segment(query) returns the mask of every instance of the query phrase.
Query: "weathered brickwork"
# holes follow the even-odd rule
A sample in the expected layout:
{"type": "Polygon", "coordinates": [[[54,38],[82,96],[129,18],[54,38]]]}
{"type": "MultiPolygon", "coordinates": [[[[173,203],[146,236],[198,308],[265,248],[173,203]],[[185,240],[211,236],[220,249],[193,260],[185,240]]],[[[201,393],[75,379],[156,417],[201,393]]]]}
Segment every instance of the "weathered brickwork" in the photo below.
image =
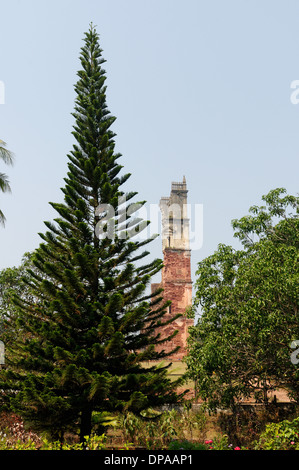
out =
{"type": "MultiPolygon", "coordinates": [[[[163,349],[168,352],[179,346],[180,350],[169,357],[173,361],[180,361],[186,354],[186,348],[188,332],[188,328],[193,325],[193,320],[186,317],[186,311],[192,302],[191,260],[191,252],[189,248],[189,221],[186,214],[187,194],[186,183],[184,178],[183,183],[172,183],[172,188],[170,198],[161,198],[162,224],[162,236],[163,256],[164,266],[162,270],[162,277],[160,287],[164,288],[163,298],[172,302],[165,319],[173,318],[177,314],[183,314],[178,319],[158,330],[163,338],[172,334],[177,330],[179,331],[172,340],[165,343],[158,349],[163,349]],[[173,228],[175,224],[176,233],[181,234],[181,237],[177,236],[173,236],[174,231],[173,228]],[[172,213],[176,213],[177,218],[175,221],[172,213]],[[170,208],[170,211],[166,211],[164,207],[170,208]],[[176,204],[176,209],[172,211],[171,210],[176,204]]],[[[152,290],[155,290],[159,286],[153,283],[152,290]]]]}

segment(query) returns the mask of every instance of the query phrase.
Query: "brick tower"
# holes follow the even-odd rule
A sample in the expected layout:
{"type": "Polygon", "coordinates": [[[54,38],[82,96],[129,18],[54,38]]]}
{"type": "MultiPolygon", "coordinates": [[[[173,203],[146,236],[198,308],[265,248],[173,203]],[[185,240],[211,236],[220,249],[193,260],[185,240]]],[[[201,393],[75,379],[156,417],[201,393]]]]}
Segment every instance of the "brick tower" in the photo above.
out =
{"type": "MultiPolygon", "coordinates": [[[[170,197],[163,197],[160,201],[160,205],[162,220],[162,243],[164,266],[162,270],[162,279],[160,284],[152,284],[152,291],[160,286],[164,289],[163,296],[165,301],[169,299],[172,303],[164,319],[172,317],[178,313],[185,314],[187,307],[191,306],[192,300],[191,259],[191,252],[189,242],[189,221],[187,211],[187,188],[185,176],[182,183],[172,182],[170,197]]],[[[178,334],[170,341],[162,345],[161,349],[168,351],[179,345],[180,350],[169,358],[173,361],[180,361],[186,354],[186,348],[188,328],[193,325],[193,319],[187,319],[184,315],[168,325],[160,328],[161,336],[163,337],[167,336],[178,329],[178,334]]]]}

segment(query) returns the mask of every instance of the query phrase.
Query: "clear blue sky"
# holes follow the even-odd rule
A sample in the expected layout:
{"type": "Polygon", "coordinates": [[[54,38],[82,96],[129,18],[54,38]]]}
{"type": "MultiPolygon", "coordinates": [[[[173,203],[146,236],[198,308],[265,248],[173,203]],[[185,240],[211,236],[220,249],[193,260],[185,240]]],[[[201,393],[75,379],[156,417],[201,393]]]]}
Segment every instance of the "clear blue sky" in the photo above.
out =
{"type": "MultiPolygon", "coordinates": [[[[169,196],[171,181],[179,181],[186,175],[190,205],[203,204],[203,246],[192,251],[192,269],[194,274],[198,261],[215,251],[219,242],[236,245],[230,221],[247,214],[250,206],[261,203],[261,196],[276,187],[285,187],[289,193],[296,194],[298,190],[299,150],[299,105],[290,103],[291,82],[299,79],[299,2],[295,0],[281,1],[269,0],[36,0],[12,0],[1,3],[0,56],[0,81],[5,84],[5,103],[0,105],[0,136],[15,154],[16,162],[13,168],[1,165],[0,169],[9,175],[12,191],[10,195],[0,195],[0,206],[7,218],[6,229],[0,228],[0,269],[19,265],[24,252],[34,250],[41,241],[37,233],[46,231],[43,221],[52,220],[55,215],[48,201],[62,201],[61,187],[67,170],[67,156],[74,142],[72,135],[74,95],[73,87],[80,64],[78,59],[84,33],[92,22],[97,26],[106,63],[109,109],[117,118],[115,125],[117,150],[123,154],[121,161],[125,171],[133,173],[126,188],[139,191],[139,198],[156,205],[162,196],[169,196]]],[[[161,239],[152,244],[152,255],[161,257],[161,239]]]]}

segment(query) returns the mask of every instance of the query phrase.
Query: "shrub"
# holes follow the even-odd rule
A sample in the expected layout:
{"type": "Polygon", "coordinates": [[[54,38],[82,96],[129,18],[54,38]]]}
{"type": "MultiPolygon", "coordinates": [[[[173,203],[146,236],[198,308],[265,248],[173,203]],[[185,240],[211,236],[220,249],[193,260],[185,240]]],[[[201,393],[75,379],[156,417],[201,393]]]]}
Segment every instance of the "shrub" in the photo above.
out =
{"type": "Polygon", "coordinates": [[[266,406],[260,406],[252,405],[236,407],[235,412],[225,413],[220,413],[217,419],[217,422],[220,429],[224,434],[228,435],[229,441],[235,446],[252,448],[255,444],[262,432],[264,432],[267,424],[281,422],[286,419],[292,420],[298,415],[298,411],[296,407],[292,405],[286,407],[278,407],[275,403],[271,403],[266,406]]]}
{"type": "Polygon", "coordinates": [[[169,443],[168,450],[207,450],[207,446],[203,444],[194,442],[191,442],[187,440],[178,441],[180,440],[175,440],[169,443]]]}
{"type": "Polygon", "coordinates": [[[273,423],[266,425],[265,431],[261,433],[260,437],[256,445],[256,450],[299,450],[299,417],[292,421],[284,420],[278,423],[273,423]]]}
{"type": "Polygon", "coordinates": [[[142,413],[141,417],[129,412],[119,416],[119,428],[121,429],[124,441],[129,441],[133,445],[142,447],[148,449],[167,449],[170,442],[186,442],[203,441],[205,436],[206,420],[204,412],[198,412],[194,413],[187,407],[181,412],[174,409],[168,411],[156,413],[152,409],[150,413],[142,413]]]}
{"type": "Polygon", "coordinates": [[[214,440],[205,441],[205,444],[209,446],[208,449],[211,450],[242,450],[237,446],[233,446],[233,444],[229,443],[229,439],[227,435],[225,434],[221,434],[221,435],[213,439],[214,440]]]}
{"type": "Polygon", "coordinates": [[[37,444],[36,442],[29,439],[25,441],[17,440],[13,441],[9,439],[6,439],[6,436],[2,436],[0,439],[0,450],[62,450],[104,450],[105,448],[106,436],[103,434],[102,436],[98,436],[86,437],[86,443],[85,447],[82,443],[69,444],[58,441],[51,442],[46,439],[42,439],[41,443],[37,444]]]}
{"type": "Polygon", "coordinates": [[[209,440],[207,440],[203,443],[195,442],[191,442],[187,440],[177,440],[170,442],[168,449],[171,450],[241,450],[240,447],[235,447],[231,444],[229,444],[228,437],[227,435],[221,435],[220,437],[209,440]]]}
{"type": "Polygon", "coordinates": [[[30,430],[26,429],[22,418],[13,413],[3,412],[0,415],[0,448],[1,450],[18,448],[20,450],[32,449],[37,448],[41,445],[41,438],[35,433],[30,430]]]}
{"type": "Polygon", "coordinates": [[[129,412],[124,415],[120,415],[119,420],[119,424],[123,434],[124,441],[129,441],[134,445],[143,447],[148,449],[163,448],[167,446],[171,439],[177,438],[177,430],[180,426],[177,426],[178,414],[174,410],[169,411],[156,416],[154,419],[149,419],[139,416],[137,416],[133,413],[129,412]]]}

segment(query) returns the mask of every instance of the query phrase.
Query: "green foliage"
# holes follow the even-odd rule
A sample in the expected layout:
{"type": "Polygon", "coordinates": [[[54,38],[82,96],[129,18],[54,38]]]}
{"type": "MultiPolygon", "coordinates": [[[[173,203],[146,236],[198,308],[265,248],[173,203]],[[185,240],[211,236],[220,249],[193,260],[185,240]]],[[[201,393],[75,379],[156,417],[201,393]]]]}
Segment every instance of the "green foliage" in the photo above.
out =
{"type": "Polygon", "coordinates": [[[299,241],[298,197],[284,196],[285,190],[277,188],[262,198],[267,205],[250,209],[251,214],[233,223],[235,234],[243,244],[243,249],[237,250],[225,245],[220,245],[215,253],[198,264],[194,309],[201,308],[200,316],[197,325],[190,330],[189,353],[187,360],[189,376],[196,381],[198,394],[206,401],[212,410],[218,407],[231,408],[241,399],[251,396],[258,402],[267,403],[269,391],[284,387],[293,399],[299,400],[298,371],[290,361],[290,342],[299,337],[298,307],[299,303],[299,271],[298,267],[299,241]]]}
{"type": "Polygon", "coordinates": [[[242,448],[252,448],[253,444],[264,429],[267,424],[271,422],[278,422],[291,416],[293,417],[294,410],[278,406],[274,402],[265,406],[255,406],[254,404],[250,405],[237,407],[232,413],[223,412],[218,414],[217,423],[221,432],[228,436],[231,443],[242,448]]]}
{"type": "Polygon", "coordinates": [[[168,447],[169,450],[207,450],[207,446],[203,444],[192,442],[191,442],[187,440],[180,441],[176,440],[171,442],[170,443],[168,447]]]}
{"type": "Polygon", "coordinates": [[[118,425],[118,421],[117,416],[111,414],[106,412],[94,412],[92,415],[92,429],[94,434],[99,435],[106,432],[107,428],[116,426],[118,425]]]}
{"type": "Polygon", "coordinates": [[[242,449],[238,446],[234,446],[230,443],[229,442],[229,437],[225,434],[221,434],[223,435],[218,436],[214,439],[205,441],[205,445],[208,446],[208,450],[215,450],[219,451],[226,450],[224,451],[231,450],[240,450],[242,449]]]}
{"type": "MultiPolygon", "coordinates": [[[[80,56],[81,68],[75,88],[76,95],[74,113],[75,122],[73,132],[75,143],[68,157],[68,169],[63,189],[64,203],[50,203],[58,215],[53,222],[46,222],[47,232],[40,234],[42,242],[33,255],[24,280],[27,290],[16,289],[13,299],[17,310],[17,323],[23,334],[18,334],[16,343],[3,338],[8,352],[6,368],[0,375],[0,388],[6,392],[1,398],[9,401],[9,405],[38,429],[51,429],[55,436],[78,428],[81,440],[91,433],[93,412],[133,410],[137,412],[147,407],[176,402],[179,398],[175,392],[178,382],[171,382],[167,375],[167,367],[144,367],[144,361],[160,361],[169,354],[155,352],[155,346],[162,341],[156,333],[157,326],[162,324],[166,309],[160,290],[149,294],[151,277],[162,269],[162,261],[158,259],[142,264],[143,260],[149,253],[143,249],[152,239],[141,240],[136,237],[149,223],[134,216],[136,212],[145,202],[133,203],[136,192],[123,192],[122,185],[128,180],[129,174],[122,175],[122,166],[118,162],[121,155],[115,152],[115,135],[111,128],[115,120],[107,108],[104,61],[95,29],[92,25],[85,36],[80,56]]],[[[17,326],[6,318],[6,332],[17,326]]]]}
{"type": "Polygon", "coordinates": [[[139,415],[129,412],[119,416],[119,427],[122,431],[123,435],[123,440],[131,442],[134,446],[150,449],[170,449],[169,445],[176,446],[178,442],[184,442],[186,446],[188,441],[190,446],[197,445],[199,450],[201,445],[197,441],[195,445],[188,440],[192,438],[192,430],[197,432],[197,440],[202,439],[205,434],[205,426],[206,422],[203,418],[203,413],[199,412],[196,413],[186,410],[179,412],[173,409],[169,411],[159,412],[152,410],[144,411],[139,415]]]}
{"type": "Polygon", "coordinates": [[[36,443],[32,441],[29,439],[28,441],[24,442],[18,441],[13,443],[9,443],[5,438],[0,438],[0,450],[36,450],[36,443]]]}
{"type": "MultiPolygon", "coordinates": [[[[17,293],[28,298],[30,297],[30,291],[23,281],[23,277],[26,276],[26,271],[31,265],[31,255],[27,252],[23,257],[21,265],[19,267],[7,268],[0,271],[0,336],[4,334],[4,329],[10,327],[13,323],[13,327],[17,327],[15,322],[17,314],[17,310],[13,300],[14,294],[17,293]]],[[[15,331],[13,331],[14,338],[15,340],[15,331]]]]}
{"type": "Polygon", "coordinates": [[[173,410],[161,412],[153,409],[143,411],[140,415],[136,415],[131,412],[125,413],[115,413],[111,415],[104,413],[94,413],[92,418],[93,430],[91,436],[85,436],[85,442],[79,442],[75,435],[71,433],[67,434],[67,439],[63,441],[61,436],[55,439],[51,439],[48,434],[36,434],[26,426],[20,417],[11,413],[0,413],[0,448],[4,450],[98,450],[115,448],[120,449],[161,449],[178,450],[182,449],[189,450],[225,450],[240,449],[235,445],[229,444],[230,438],[225,434],[219,434],[217,426],[213,419],[203,426],[202,415],[206,414],[204,410],[194,411],[183,409],[179,411],[173,410]],[[207,429],[217,435],[212,439],[206,440],[207,429]],[[194,437],[190,433],[190,426],[193,427],[194,437]],[[118,432],[122,430],[122,438],[118,432]]]}
{"type": "Polygon", "coordinates": [[[261,434],[259,439],[256,445],[256,450],[299,450],[299,417],[291,421],[285,420],[278,423],[273,423],[266,425],[265,431],[261,434]]]}
{"type": "Polygon", "coordinates": [[[152,449],[164,448],[171,439],[177,435],[176,421],[177,417],[175,412],[171,412],[163,413],[155,419],[146,419],[130,412],[120,416],[120,428],[122,429],[124,440],[143,448],[152,449]]]}
{"type": "Polygon", "coordinates": [[[12,443],[5,438],[0,438],[0,450],[31,450],[42,450],[55,451],[60,450],[67,451],[90,450],[105,450],[106,435],[100,436],[85,436],[85,443],[75,443],[73,444],[63,443],[59,441],[55,441],[51,442],[46,439],[42,439],[40,444],[37,445],[36,442],[29,439],[23,443],[20,439],[12,443]]]}

